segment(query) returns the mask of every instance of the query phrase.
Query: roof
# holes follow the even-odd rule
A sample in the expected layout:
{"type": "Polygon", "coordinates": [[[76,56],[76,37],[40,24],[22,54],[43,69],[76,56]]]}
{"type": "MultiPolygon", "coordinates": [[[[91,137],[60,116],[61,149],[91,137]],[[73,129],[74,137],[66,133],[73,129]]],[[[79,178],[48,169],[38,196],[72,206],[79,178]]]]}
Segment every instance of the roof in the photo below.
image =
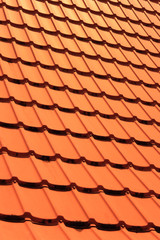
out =
{"type": "Polygon", "coordinates": [[[53,238],[64,240],[87,239],[151,240],[160,239],[160,82],[160,3],[148,0],[41,0],[0,0],[0,170],[0,230],[1,240],[17,239],[15,240],[49,240],[53,238]]]}

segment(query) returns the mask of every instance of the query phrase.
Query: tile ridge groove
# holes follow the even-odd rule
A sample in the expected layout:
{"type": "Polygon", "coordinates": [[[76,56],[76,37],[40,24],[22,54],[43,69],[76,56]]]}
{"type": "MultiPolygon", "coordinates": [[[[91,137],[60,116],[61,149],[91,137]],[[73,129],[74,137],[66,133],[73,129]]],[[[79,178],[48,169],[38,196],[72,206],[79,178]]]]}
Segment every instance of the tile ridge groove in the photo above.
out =
{"type": "Polygon", "coordinates": [[[156,121],[155,119],[147,120],[141,119],[136,116],[130,117],[126,117],[122,116],[117,113],[112,114],[108,114],[102,113],[98,110],[91,111],[93,112],[83,110],[77,107],[71,108],[66,108],[62,107],[57,104],[49,105],[39,103],[35,100],[33,100],[29,102],[24,101],[15,99],[13,96],[11,96],[7,98],[0,98],[0,102],[10,103],[12,100],[16,104],[27,107],[27,106],[30,107],[35,105],[39,108],[46,109],[50,110],[49,109],[53,110],[54,109],[58,109],[59,111],[71,113],[79,112],[80,114],[90,116],[94,116],[98,115],[103,118],[111,119],[115,119],[118,118],[119,120],[133,122],[137,121],[142,124],[148,125],[152,125],[155,124],[158,126],[160,126],[160,122],[156,121]]]}
{"type": "Polygon", "coordinates": [[[63,223],[65,226],[76,229],[88,229],[94,227],[100,230],[107,231],[117,231],[123,228],[125,228],[129,231],[138,233],[142,232],[146,232],[155,231],[159,233],[160,233],[160,226],[156,226],[154,223],[150,222],[147,225],[143,226],[137,226],[129,225],[123,221],[120,221],[116,224],[98,223],[95,219],[91,218],[87,221],[73,221],[65,219],[63,216],[57,216],[57,218],[51,219],[45,219],[33,216],[30,212],[25,212],[25,213],[21,215],[17,215],[11,214],[13,215],[5,214],[0,213],[0,219],[1,221],[12,222],[17,222],[17,223],[29,221],[33,223],[34,224],[49,226],[55,226],[63,223]]]}
{"type": "MultiPolygon", "coordinates": [[[[43,17],[52,17],[58,20],[67,20],[73,23],[83,23],[84,25],[102,28],[105,29],[105,27],[103,27],[97,24],[98,23],[91,24],[87,23],[82,20],[76,20],[70,19],[70,18],[65,16],[64,18],[62,17],[56,16],[52,13],[51,12],[48,14],[42,13],[36,9],[34,11],[26,9],[20,6],[16,7],[15,6],[11,6],[3,2],[4,3],[0,3],[0,6],[4,6],[9,9],[16,10],[23,10],[21,11],[34,15],[32,14],[37,14],[43,17]]],[[[99,11],[100,14],[113,19],[116,17],[116,18],[121,20],[124,21],[128,20],[129,21],[135,23],[141,23],[141,24],[146,26],[153,27],[160,29],[160,26],[156,25],[153,23],[146,23],[139,19],[138,21],[131,19],[130,18],[126,16],[125,18],[120,17],[113,13],[112,15],[110,14],[104,13],[103,11],[99,11]]],[[[80,8],[76,6],[72,5],[73,7],[67,5],[67,9],[68,8],[74,9],[75,8],[83,12],[90,12],[97,15],[97,12],[94,11],[88,8],[88,7],[84,9],[80,8]]],[[[65,6],[62,2],[54,3],[52,2],[53,5],[60,5],[65,6]]],[[[132,9],[131,7],[130,9],[132,9]]]]}
{"type": "MultiPolygon", "coordinates": [[[[29,26],[25,23],[24,24],[14,23],[9,20],[0,20],[0,24],[9,24],[15,27],[21,28],[25,28],[26,27],[30,30],[39,32],[42,31],[43,31],[49,34],[55,34],[55,32],[47,30],[44,28],[43,27],[37,28],[29,26]]],[[[160,38],[154,38],[148,35],[149,36],[144,36],[140,35],[137,33],[131,33],[127,32],[124,30],[119,30],[121,31],[111,28],[112,27],[108,27],[104,29],[101,30],[110,31],[110,30],[112,31],[119,34],[123,34],[124,33],[129,36],[136,37],[138,36],[140,38],[150,40],[150,39],[156,42],[160,42],[160,38]]],[[[90,37],[87,38],[83,37],[79,37],[72,33],[73,34],[69,35],[64,33],[62,33],[58,30],[57,29],[56,34],[58,33],[62,36],[66,36],[66,37],[70,36],[75,37],[78,39],[83,40],[92,41],[96,43],[99,42],[105,42],[104,40],[102,41],[95,40],[90,37]]]]}
{"type": "Polygon", "coordinates": [[[79,192],[90,194],[98,194],[102,192],[103,193],[107,195],[114,196],[124,196],[130,194],[130,196],[138,198],[150,198],[155,197],[158,199],[160,199],[160,193],[156,193],[154,190],[150,190],[147,192],[142,192],[132,191],[131,189],[127,188],[126,187],[121,190],[114,190],[106,188],[105,187],[101,185],[97,185],[97,187],[83,187],[73,182],[67,185],[62,184],[64,185],[57,184],[51,183],[47,181],[49,180],[43,179],[39,182],[29,182],[21,180],[17,177],[14,176],[9,179],[0,179],[0,186],[18,184],[20,187],[34,189],[38,189],[47,188],[52,191],[58,191],[65,192],[75,190],[79,192]]]}
{"type": "MultiPolygon", "coordinates": [[[[19,40],[14,37],[9,38],[1,37],[0,35],[0,41],[4,42],[8,42],[10,43],[14,42],[17,44],[24,46],[32,46],[36,48],[47,50],[50,49],[53,51],[62,53],[66,53],[66,52],[72,55],[79,56],[84,56],[92,59],[96,59],[96,60],[100,59],[107,62],[116,62],[122,65],[127,65],[125,66],[131,65],[140,68],[145,67],[151,69],[153,68],[151,68],[144,64],[140,65],[133,64],[131,61],[120,61],[113,57],[112,60],[101,56],[100,54],[94,55],[88,54],[83,51],[79,52],[74,51],[67,48],[61,49],[54,47],[48,44],[44,46],[43,44],[43,46],[33,42],[33,41],[24,42],[19,40]]],[[[134,51],[141,54],[146,55],[148,54],[152,56],[159,57],[160,57],[160,52],[158,53],[153,53],[146,49],[143,51],[144,50],[139,50],[134,47],[128,48],[129,47],[125,47],[117,43],[116,45],[115,45],[108,43],[105,40],[105,43],[99,45],[105,46],[105,44],[110,47],[116,49],[114,48],[118,49],[121,48],[127,51],[129,51],[133,53],[134,55],[134,51]]],[[[156,69],[157,68],[155,68],[152,69],[156,69]]],[[[57,36],[59,35],[58,33],[57,36]]],[[[82,39],[81,41],[83,41],[82,39]]],[[[127,57],[126,58],[127,60],[127,57]]]]}
{"type": "Polygon", "coordinates": [[[72,137],[85,139],[89,139],[93,137],[95,140],[102,141],[110,141],[110,142],[114,140],[114,141],[125,144],[131,144],[134,142],[138,145],[150,147],[154,145],[160,148],[160,141],[159,143],[152,139],[149,141],[144,141],[136,139],[133,137],[128,138],[126,139],[117,137],[112,134],[111,134],[104,136],[95,134],[91,131],[90,131],[86,133],[80,133],[74,132],[69,129],[62,130],[52,129],[45,125],[44,125],[40,127],[30,126],[26,125],[22,122],[15,123],[11,123],[1,122],[0,120],[0,127],[10,129],[18,129],[22,128],[26,130],[26,131],[37,132],[42,133],[46,131],[51,134],[62,136],[64,136],[71,135],[72,137]]]}
{"type": "Polygon", "coordinates": [[[101,167],[109,165],[110,167],[123,170],[123,169],[127,169],[132,168],[135,170],[140,171],[150,172],[148,171],[156,170],[159,174],[160,172],[160,167],[157,167],[153,164],[148,164],[148,166],[138,166],[131,162],[129,162],[125,164],[116,163],[112,162],[108,159],[104,159],[104,161],[98,162],[86,159],[86,157],[80,157],[76,159],[75,158],[73,159],[64,157],[59,154],[56,154],[52,156],[42,155],[40,155],[36,153],[32,150],[29,151],[24,153],[17,152],[10,150],[6,147],[1,147],[0,150],[0,155],[5,154],[6,154],[9,156],[19,158],[28,158],[32,156],[33,156],[38,160],[44,161],[48,162],[55,161],[58,159],[59,159],[63,162],[71,164],[78,164],[85,163],[88,165],[90,165],[96,167],[101,167]]]}

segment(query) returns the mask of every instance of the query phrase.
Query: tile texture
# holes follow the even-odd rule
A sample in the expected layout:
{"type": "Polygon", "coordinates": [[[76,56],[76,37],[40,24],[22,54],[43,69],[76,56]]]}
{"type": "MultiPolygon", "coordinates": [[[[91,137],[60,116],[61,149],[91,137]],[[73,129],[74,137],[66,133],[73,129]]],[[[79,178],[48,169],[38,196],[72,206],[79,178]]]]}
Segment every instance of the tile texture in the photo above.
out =
{"type": "Polygon", "coordinates": [[[160,239],[160,85],[160,2],[150,0],[48,0],[0,0],[0,170],[0,240],[20,239],[43,240],[60,239],[65,240],[86,239],[153,240],[160,239]]]}

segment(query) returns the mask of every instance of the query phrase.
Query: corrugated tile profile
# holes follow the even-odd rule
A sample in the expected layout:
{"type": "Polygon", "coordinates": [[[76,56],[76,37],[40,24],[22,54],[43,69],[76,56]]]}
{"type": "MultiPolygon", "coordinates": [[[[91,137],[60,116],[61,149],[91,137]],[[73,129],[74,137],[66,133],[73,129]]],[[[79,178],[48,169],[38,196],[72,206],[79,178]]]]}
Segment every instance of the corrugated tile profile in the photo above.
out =
{"type": "Polygon", "coordinates": [[[53,239],[70,240],[104,240],[108,239],[119,240],[160,240],[160,2],[151,0],[19,0],[0,0],[0,240],[49,240],[53,239]]]}

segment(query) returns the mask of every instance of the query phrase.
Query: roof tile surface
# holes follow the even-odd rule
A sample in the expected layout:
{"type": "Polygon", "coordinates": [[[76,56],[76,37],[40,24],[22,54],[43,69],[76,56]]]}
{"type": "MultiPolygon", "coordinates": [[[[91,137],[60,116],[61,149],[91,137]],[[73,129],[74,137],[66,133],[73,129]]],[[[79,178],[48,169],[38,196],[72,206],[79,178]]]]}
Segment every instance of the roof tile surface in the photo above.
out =
{"type": "Polygon", "coordinates": [[[2,240],[17,239],[49,240],[53,239],[111,239],[134,240],[142,239],[149,240],[160,239],[160,225],[159,221],[160,211],[160,77],[160,5],[158,1],[146,0],[108,0],[79,0],[24,0],[0,0],[0,157],[0,228],[2,240]]]}

